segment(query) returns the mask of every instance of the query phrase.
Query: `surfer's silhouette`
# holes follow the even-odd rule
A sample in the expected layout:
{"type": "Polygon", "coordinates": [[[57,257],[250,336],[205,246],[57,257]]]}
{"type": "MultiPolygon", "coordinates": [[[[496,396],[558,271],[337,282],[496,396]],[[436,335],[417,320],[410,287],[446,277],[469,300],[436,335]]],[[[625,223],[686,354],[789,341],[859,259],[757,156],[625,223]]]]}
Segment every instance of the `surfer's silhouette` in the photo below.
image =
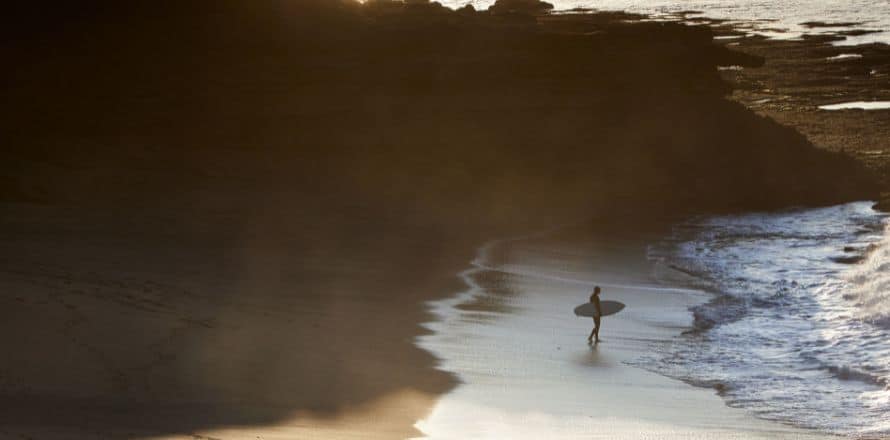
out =
{"type": "Polygon", "coordinates": [[[596,313],[593,319],[594,323],[594,327],[589,337],[588,338],[588,342],[590,342],[595,338],[596,343],[600,342],[599,335],[598,337],[601,323],[601,319],[602,313],[599,296],[601,289],[599,286],[596,286],[593,292],[590,297],[590,302],[594,304],[596,309],[596,313]]]}

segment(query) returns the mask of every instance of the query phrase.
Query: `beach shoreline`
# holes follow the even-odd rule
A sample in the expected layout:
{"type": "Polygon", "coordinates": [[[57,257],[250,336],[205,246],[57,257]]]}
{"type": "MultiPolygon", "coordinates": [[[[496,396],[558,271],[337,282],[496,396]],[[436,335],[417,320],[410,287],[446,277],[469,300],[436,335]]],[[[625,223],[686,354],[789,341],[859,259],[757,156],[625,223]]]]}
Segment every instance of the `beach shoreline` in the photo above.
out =
{"type": "Polygon", "coordinates": [[[581,246],[563,238],[553,241],[544,234],[490,242],[480,248],[471,268],[461,273],[469,288],[453,297],[430,303],[438,319],[425,325],[435,333],[418,338],[418,344],[438,356],[440,369],[456,375],[460,384],[439,399],[430,415],[416,424],[426,438],[533,438],[552,435],[561,438],[625,438],[642,435],[660,438],[831,439],[838,437],[756,418],[742,409],[727,406],[714,387],[696,386],[647,370],[640,360],[657,345],[666,343],[692,328],[691,307],[710,301],[712,294],[679,286],[665,285],[653,277],[654,264],[646,258],[645,248],[659,235],[653,232],[644,238],[583,233],[581,246]],[[591,323],[571,316],[572,301],[582,302],[595,284],[603,287],[602,298],[627,303],[625,311],[604,320],[603,343],[588,347],[584,339],[591,323]]]}

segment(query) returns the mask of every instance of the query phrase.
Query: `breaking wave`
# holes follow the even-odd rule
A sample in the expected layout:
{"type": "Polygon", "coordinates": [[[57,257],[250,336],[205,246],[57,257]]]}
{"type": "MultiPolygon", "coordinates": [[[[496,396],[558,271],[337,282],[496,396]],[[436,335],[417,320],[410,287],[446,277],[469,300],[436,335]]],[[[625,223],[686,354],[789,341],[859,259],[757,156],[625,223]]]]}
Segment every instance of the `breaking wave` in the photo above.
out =
{"type": "Polygon", "coordinates": [[[890,435],[890,236],[885,215],[872,209],[870,203],[859,202],[834,207],[695,219],[677,226],[669,238],[649,249],[649,257],[656,261],[657,275],[668,283],[681,283],[715,293],[712,300],[693,309],[695,328],[638,361],[640,366],[699,385],[715,387],[731,406],[744,408],[757,416],[845,435],[890,435]]]}

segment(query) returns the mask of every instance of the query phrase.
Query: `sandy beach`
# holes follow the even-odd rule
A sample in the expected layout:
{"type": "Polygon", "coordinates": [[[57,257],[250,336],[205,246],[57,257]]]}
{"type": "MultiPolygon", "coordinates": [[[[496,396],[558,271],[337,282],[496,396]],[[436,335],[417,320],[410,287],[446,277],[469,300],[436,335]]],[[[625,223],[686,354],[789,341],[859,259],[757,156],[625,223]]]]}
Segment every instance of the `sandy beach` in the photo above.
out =
{"type": "MultiPolygon", "coordinates": [[[[411,338],[422,330],[418,324],[428,318],[419,301],[446,294],[455,283],[453,275],[471,254],[472,247],[428,229],[407,226],[384,236],[346,243],[334,253],[328,245],[313,252],[310,240],[325,240],[325,230],[303,216],[283,225],[266,222],[241,228],[231,224],[225,215],[191,210],[188,221],[158,214],[180,212],[170,206],[130,217],[139,221],[122,224],[115,214],[16,204],[3,206],[2,255],[3,345],[9,349],[3,368],[2,391],[9,398],[2,407],[0,435],[6,438],[198,438],[207,426],[245,427],[213,438],[344,438],[405,438],[414,434],[412,426],[439,394],[454,385],[450,375],[432,370],[433,356],[413,346],[411,338]]],[[[352,227],[369,227],[367,222],[326,215],[327,226],[340,234],[352,227]]]]}
{"type": "MultiPolygon", "coordinates": [[[[5,255],[20,255],[14,263],[7,261],[4,279],[9,315],[20,318],[6,325],[27,328],[35,311],[41,313],[41,333],[7,332],[6,346],[15,347],[21,361],[5,369],[7,376],[55,390],[112,387],[127,400],[108,413],[89,396],[57,404],[42,401],[5,408],[1,438],[84,439],[121,438],[172,439],[416,438],[591,438],[823,438],[816,434],[756,419],[741,410],[726,407],[715,390],[695,387],[645,370],[636,361],[655,344],[672,339],[691,327],[689,308],[710,298],[706,293],[662,285],[654,279],[652,263],[646,259],[646,245],[664,231],[629,237],[597,236],[586,227],[523,238],[492,241],[469,253],[458,252],[426,281],[405,285],[420,298],[442,297],[428,304],[431,314],[424,314],[421,302],[407,302],[357,323],[344,323],[344,303],[357,301],[348,295],[316,302],[293,298],[283,310],[280,287],[220,308],[198,295],[159,300],[165,293],[218,280],[216,295],[224,295],[225,274],[202,268],[194,274],[196,261],[183,256],[175,265],[194,268],[176,275],[166,264],[157,272],[145,272],[148,261],[125,256],[128,241],[102,244],[105,253],[118,258],[72,263],[88,244],[95,245],[107,232],[80,243],[58,239],[52,255],[32,237],[24,240],[21,229],[3,239],[5,255]],[[230,403],[158,405],[170,396],[191,391],[194,384],[158,380],[158,376],[178,366],[184,349],[214,365],[211,384],[223,379],[230,403]],[[584,341],[592,323],[571,315],[570,308],[584,300],[594,284],[603,285],[607,298],[627,303],[627,310],[605,321],[602,344],[592,348],[584,341]],[[313,405],[342,392],[356,402],[335,410],[288,411],[273,402],[307,391],[305,377],[322,382],[327,391],[308,391],[313,405]],[[307,356],[380,359],[379,368],[366,361],[363,370],[326,369],[305,361],[307,356]],[[47,353],[39,347],[76,344],[89,343],[96,363],[106,359],[108,371],[94,370],[65,351],[47,353]],[[78,377],[79,383],[38,382],[61,364],[69,365],[62,377],[78,377]],[[197,425],[225,418],[227,427],[201,430],[170,421],[184,416],[197,425]],[[151,325],[147,350],[131,344],[134,331],[151,325]],[[107,304],[102,300],[106,288],[127,291],[126,301],[107,304]],[[327,328],[324,339],[300,339],[306,325],[327,328]],[[236,402],[236,398],[256,391],[262,389],[262,404],[236,402]],[[412,339],[412,323],[424,321],[429,332],[412,339]],[[375,396],[364,400],[356,382],[374,389],[375,396]],[[28,352],[45,353],[40,363],[28,362],[28,352]],[[253,375],[231,368],[259,368],[263,374],[253,375]],[[97,277],[115,267],[121,278],[97,277]],[[86,331],[106,334],[102,346],[86,331]],[[242,349],[245,338],[253,341],[247,354],[242,349]],[[45,415],[52,414],[56,423],[46,424],[45,415]],[[184,432],[160,434],[158,428],[184,432]],[[415,354],[405,346],[417,343],[415,354]],[[115,312],[97,313],[102,306],[115,312]],[[143,273],[131,272],[137,263],[143,273]],[[91,280],[77,274],[94,274],[91,280]]],[[[85,227],[69,218],[38,227],[30,216],[27,223],[32,233],[85,227]]],[[[8,207],[4,231],[14,231],[8,207]]],[[[145,259],[147,243],[140,242],[140,255],[145,259]]],[[[397,306],[377,299],[375,307],[397,306]]],[[[257,258],[271,251],[256,247],[257,258]]],[[[382,277],[381,293],[391,285],[382,277]]],[[[352,273],[350,284],[361,279],[352,273]]]]}
{"type": "Polygon", "coordinates": [[[458,438],[665,438],[812,439],[833,437],[754,418],[743,410],[727,407],[714,389],[700,388],[645,370],[647,352],[692,328],[689,308],[711,298],[707,293],[664,285],[653,278],[655,267],[646,257],[646,245],[660,237],[654,233],[626,237],[575,230],[541,236],[494,242],[481,249],[471,269],[463,273],[472,285],[458,296],[432,303],[439,320],[427,324],[435,333],[419,338],[419,344],[441,358],[439,368],[457,375],[461,384],[438,400],[428,416],[416,424],[427,438],[439,439],[458,438]],[[584,302],[596,284],[604,288],[603,298],[627,303],[627,310],[604,320],[602,343],[589,347],[585,340],[592,324],[589,319],[572,317],[570,310],[575,304],[584,302]]]}

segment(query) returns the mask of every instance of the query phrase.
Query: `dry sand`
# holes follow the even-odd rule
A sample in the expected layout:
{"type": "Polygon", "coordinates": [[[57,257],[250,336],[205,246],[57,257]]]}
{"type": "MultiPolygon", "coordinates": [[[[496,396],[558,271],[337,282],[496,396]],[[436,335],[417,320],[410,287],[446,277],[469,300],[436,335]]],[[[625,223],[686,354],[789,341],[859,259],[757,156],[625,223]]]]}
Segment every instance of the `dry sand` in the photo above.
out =
{"type": "MultiPolygon", "coordinates": [[[[341,438],[350,432],[361,437],[397,438],[414,435],[413,423],[424,414],[436,395],[454,385],[451,376],[432,369],[433,357],[411,344],[426,316],[420,301],[454,290],[454,273],[472,253],[470,245],[428,227],[406,225],[376,236],[348,235],[349,230],[373,228],[368,220],[326,213],[326,227],[305,219],[310,214],[288,216],[287,224],[261,218],[249,226],[193,208],[184,219],[182,211],[158,204],[154,212],[128,213],[126,223],[113,213],[59,207],[9,204],[3,207],[0,252],[0,298],[4,331],[0,335],[6,354],[2,362],[0,434],[14,438],[127,438],[193,434],[229,426],[246,426],[249,438],[275,431],[278,424],[291,420],[298,429],[328,432],[324,437],[341,438]]],[[[289,431],[281,438],[307,438],[289,431]]]]}

